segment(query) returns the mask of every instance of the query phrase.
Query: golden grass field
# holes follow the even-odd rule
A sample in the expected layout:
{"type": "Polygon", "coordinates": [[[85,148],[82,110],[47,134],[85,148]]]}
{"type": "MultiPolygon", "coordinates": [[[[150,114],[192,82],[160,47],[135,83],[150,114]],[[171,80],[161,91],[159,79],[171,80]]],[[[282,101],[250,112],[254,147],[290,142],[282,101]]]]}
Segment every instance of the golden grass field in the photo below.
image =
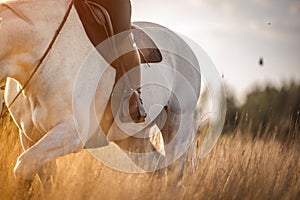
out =
{"type": "MultiPolygon", "coordinates": [[[[57,176],[52,185],[51,191],[46,194],[42,193],[42,187],[36,177],[30,192],[31,199],[61,199],[65,200],[98,199],[296,199],[300,199],[300,153],[299,130],[294,130],[294,137],[290,137],[284,142],[279,142],[270,134],[266,134],[260,139],[252,139],[250,132],[241,132],[239,128],[232,134],[221,135],[217,145],[209,155],[203,159],[196,159],[194,168],[191,167],[191,162],[187,163],[182,177],[177,171],[179,164],[175,163],[167,170],[146,174],[128,174],[116,171],[102,165],[85,151],[75,154],[62,157],[57,160],[58,166],[57,176]]],[[[19,140],[17,128],[12,124],[11,119],[7,116],[0,121],[0,200],[12,199],[17,192],[13,174],[13,170],[17,157],[22,151],[19,140]]],[[[198,153],[196,148],[195,153],[198,153]]]]}

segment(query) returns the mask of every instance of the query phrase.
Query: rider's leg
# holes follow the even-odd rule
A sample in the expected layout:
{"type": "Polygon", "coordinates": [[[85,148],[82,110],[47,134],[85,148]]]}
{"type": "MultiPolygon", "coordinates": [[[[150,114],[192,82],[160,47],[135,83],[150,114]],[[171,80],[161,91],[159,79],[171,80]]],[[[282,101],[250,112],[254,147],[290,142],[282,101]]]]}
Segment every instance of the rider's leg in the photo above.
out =
{"type": "MultiPolygon", "coordinates": [[[[99,24],[99,21],[95,20],[95,17],[100,14],[101,11],[97,5],[101,5],[108,13],[112,24],[113,30],[113,34],[117,34],[131,29],[131,5],[130,0],[74,0],[75,7],[83,24],[88,37],[95,47],[112,35],[101,34],[105,32],[104,28],[107,22],[103,21],[102,25],[99,24]]],[[[100,20],[104,20],[106,19],[102,19],[100,20]]]]}
{"type": "MultiPolygon", "coordinates": [[[[116,80],[118,81],[123,77],[122,81],[128,81],[124,83],[124,85],[129,83],[130,91],[124,91],[127,92],[131,92],[132,94],[129,100],[129,113],[132,120],[137,123],[145,121],[146,114],[144,108],[142,104],[142,100],[140,97],[141,93],[140,89],[141,83],[141,71],[140,67],[141,63],[140,55],[135,43],[133,34],[129,33],[130,34],[125,34],[123,38],[117,41],[118,50],[127,52],[125,54],[120,56],[118,60],[113,64],[117,71],[116,76],[117,76],[116,80]],[[128,49],[126,50],[123,49],[128,49]]],[[[122,112],[126,114],[126,111],[122,112]]]]}
{"type": "Polygon", "coordinates": [[[133,95],[131,97],[129,101],[129,113],[134,122],[142,122],[145,120],[146,114],[142,104],[142,101],[140,97],[141,93],[140,89],[141,81],[141,72],[139,68],[137,68],[131,73],[127,73],[132,69],[141,65],[140,55],[136,46],[133,35],[130,30],[131,30],[131,4],[130,0],[100,0],[102,6],[106,8],[110,15],[115,35],[126,31],[127,34],[121,35],[122,39],[117,41],[116,45],[118,50],[124,48],[133,50],[123,55],[119,58],[120,62],[112,66],[117,70],[116,79],[116,83],[126,73],[127,76],[131,85],[130,86],[133,91],[133,95]]]}
{"type": "MultiPolygon", "coordinates": [[[[76,0],[75,3],[77,9],[85,26],[86,32],[92,43],[96,46],[106,39],[112,35],[105,35],[101,34],[105,27],[101,26],[95,21],[90,9],[93,3],[97,3],[106,9],[109,14],[113,29],[113,34],[123,33],[121,32],[127,31],[128,34],[122,34],[126,35],[121,38],[122,39],[117,41],[115,45],[117,50],[127,45],[131,45],[131,47],[134,47],[134,41],[131,35],[131,5],[130,0],[87,0],[89,1],[81,0],[76,0]]],[[[129,105],[129,112],[134,122],[139,122],[144,121],[146,115],[144,111],[140,97],[140,91],[139,89],[141,76],[139,70],[136,70],[136,72],[133,76],[127,73],[129,81],[131,85],[131,89],[135,90],[134,95],[130,98],[129,105]]],[[[129,48],[134,50],[120,57],[117,62],[112,63],[112,65],[116,70],[116,83],[127,72],[133,68],[139,66],[141,63],[139,54],[137,48],[129,48]]],[[[105,59],[105,53],[100,52],[104,57],[105,59]]],[[[112,49],[110,52],[118,53],[112,49]]]]}

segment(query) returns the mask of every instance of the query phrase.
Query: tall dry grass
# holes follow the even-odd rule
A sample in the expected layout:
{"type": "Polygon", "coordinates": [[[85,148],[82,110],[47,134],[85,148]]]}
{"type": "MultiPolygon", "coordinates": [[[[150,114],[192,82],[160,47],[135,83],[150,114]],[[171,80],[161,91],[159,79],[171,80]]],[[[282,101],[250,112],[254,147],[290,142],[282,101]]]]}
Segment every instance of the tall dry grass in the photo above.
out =
{"type": "MultiPolygon", "coordinates": [[[[51,191],[43,194],[41,185],[36,177],[30,192],[31,199],[61,199],[65,200],[88,199],[296,199],[300,198],[300,153],[299,130],[293,130],[295,134],[284,142],[278,141],[269,133],[265,137],[253,138],[251,133],[238,131],[229,135],[223,135],[214,149],[206,158],[196,160],[192,169],[190,161],[186,164],[182,175],[180,171],[182,162],[178,161],[167,170],[146,174],[128,174],[116,171],[102,165],[85,151],[75,154],[62,157],[57,160],[58,166],[57,176],[52,185],[51,191]]],[[[18,155],[22,152],[18,136],[18,132],[8,116],[0,121],[0,200],[12,199],[16,191],[16,183],[13,176],[13,168],[18,155]]]]}

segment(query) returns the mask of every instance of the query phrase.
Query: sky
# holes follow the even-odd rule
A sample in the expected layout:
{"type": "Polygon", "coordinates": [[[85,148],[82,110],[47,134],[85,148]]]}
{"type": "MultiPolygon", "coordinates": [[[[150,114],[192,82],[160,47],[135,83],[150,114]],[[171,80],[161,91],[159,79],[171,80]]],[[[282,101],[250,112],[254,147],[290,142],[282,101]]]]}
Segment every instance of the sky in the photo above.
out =
{"type": "Polygon", "coordinates": [[[265,85],[265,83],[271,83],[278,87],[292,80],[300,81],[300,0],[201,0],[132,0],[133,14],[132,21],[151,21],[165,26],[174,31],[178,32],[187,36],[199,44],[208,54],[215,64],[221,76],[224,75],[224,82],[228,85],[232,87],[234,93],[242,98],[254,85],[265,85]],[[259,65],[259,60],[261,56],[264,61],[264,66],[259,65]]]}

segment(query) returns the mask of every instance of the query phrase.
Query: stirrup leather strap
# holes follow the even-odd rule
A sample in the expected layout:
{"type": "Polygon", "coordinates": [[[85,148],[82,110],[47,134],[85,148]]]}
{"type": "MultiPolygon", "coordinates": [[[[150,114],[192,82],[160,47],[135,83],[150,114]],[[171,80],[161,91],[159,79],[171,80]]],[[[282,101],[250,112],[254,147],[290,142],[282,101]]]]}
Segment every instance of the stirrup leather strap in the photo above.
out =
{"type": "Polygon", "coordinates": [[[114,35],[114,32],[112,22],[110,16],[108,12],[104,7],[99,4],[98,3],[86,0],[85,1],[85,3],[89,9],[92,15],[95,20],[99,25],[104,27],[107,37],[110,37],[114,35]]]}

